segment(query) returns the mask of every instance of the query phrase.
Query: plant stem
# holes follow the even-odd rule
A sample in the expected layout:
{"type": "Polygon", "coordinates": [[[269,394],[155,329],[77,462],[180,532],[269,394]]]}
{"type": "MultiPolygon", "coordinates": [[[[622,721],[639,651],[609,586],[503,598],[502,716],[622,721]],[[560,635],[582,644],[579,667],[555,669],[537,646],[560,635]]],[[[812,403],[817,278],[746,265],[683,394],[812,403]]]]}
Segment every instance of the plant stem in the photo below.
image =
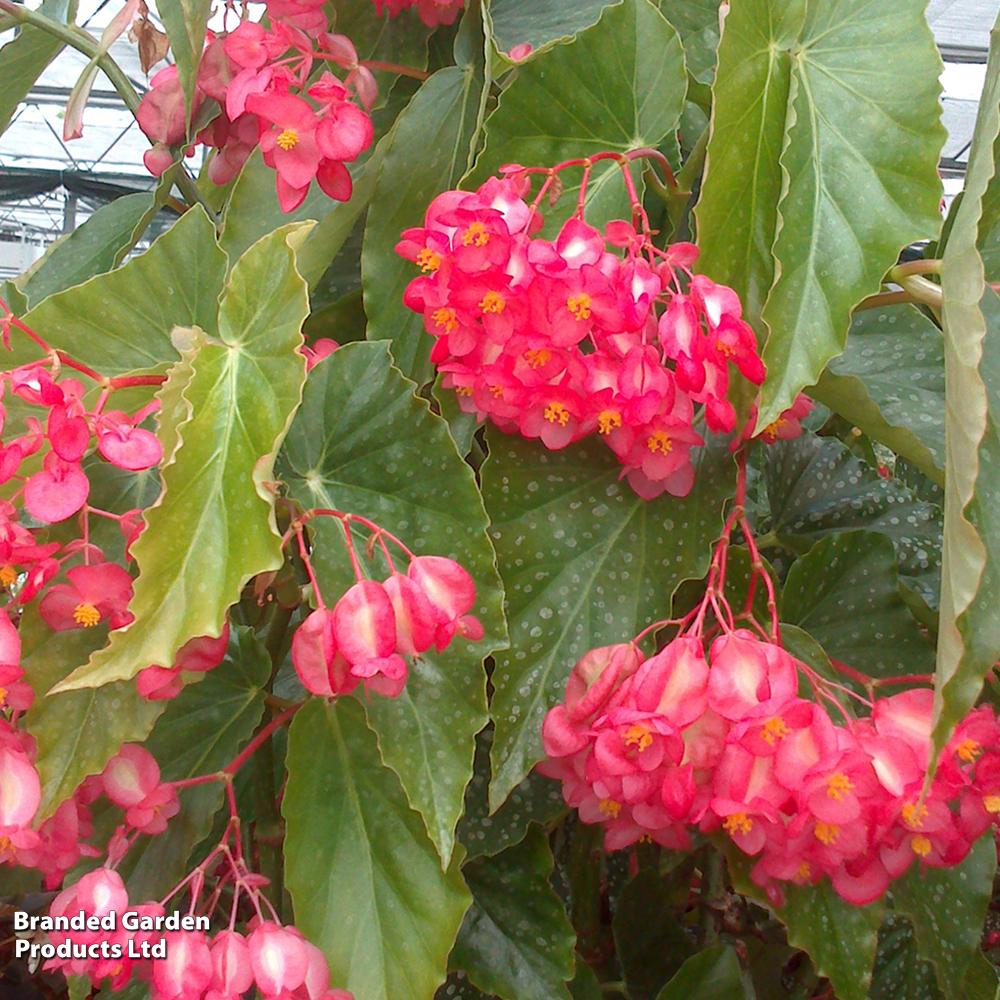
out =
{"type": "MultiPolygon", "coordinates": [[[[33,25],[94,60],[114,87],[128,109],[135,115],[141,99],[125,73],[108,53],[101,54],[98,42],[85,30],[74,25],[65,25],[51,19],[37,11],[30,10],[9,0],[0,0],[0,10],[12,16],[18,23],[33,25]]],[[[197,203],[202,205],[214,221],[218,221],[216,215],[201,193],[193,179],[182,165],[175,182],[190,205],[197,203]]]]}
{"type": "Polygon", "coordinates": [[[370,70],[387,72],[423,81],[429,79],[431,75],[430,73],[422,70],[389,62],[385,62],[369,60],[364,60],[359,64],[370,70]]]}

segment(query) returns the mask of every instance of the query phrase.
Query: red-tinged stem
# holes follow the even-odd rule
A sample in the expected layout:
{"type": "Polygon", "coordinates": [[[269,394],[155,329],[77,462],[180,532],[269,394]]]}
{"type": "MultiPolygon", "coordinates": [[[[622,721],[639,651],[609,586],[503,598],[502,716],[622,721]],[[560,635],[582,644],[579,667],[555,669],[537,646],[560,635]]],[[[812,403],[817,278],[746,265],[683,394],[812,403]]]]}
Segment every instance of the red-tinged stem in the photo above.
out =
{"type": "Polygon", "coordinates": [[[390,532],[374,522],[359,515],[331,509],[313,509],[304,513],[296,519],[296,523],[304,524],[318,516],[327,516],[336,518],[346,523],[356,522],[387,539],[398,547],[411,559],[415,558],[414,553],[399,539],[390,532]]]}
{"type": "Polygon", "coordinates": [[[343,520],[341,522],[345,537],[346,546],[349,557],[357,582],[362,582],[364,578],[356,552],[352,535],[349,521],[343,520]]]}
{"type": "Polygon", "coordinates": [[[841,662],[831,658],[831,664],[838,672],[855,681],[867,689],[870,689],[873,684],[873,678],[841,662]]]}
{"type": "Polygon", "coordinates": [[[132,387],[151,386],[158,386],[163,384],[167,380],[167,376],[163,375],[145,375],[141,376],[120,376],[109,379],[107,384],[111,391],[132,387]]]}
{"type": "Polygon", "coordinates": [[[314,592],[318,610],[325,610],[326,605],[323,600],[320,588],[312,566],[310,557],[307,551],[304,538],[304,532],[303,527],[299,524],[293,525],[297,541],[300,554],[314,592]]]}
{"type": "Polygon", "coordinates": [[[934,675],[922,674],[920,675],[909,675],[894,677],[878,678],[871,680],[871,686],[876,688],[878,687],[905,683],[922,684],[926,684],[933,687],[935,683],[934,675]]]}
{"type": "Polygon", "coordinates": [[[589,182],[592,166],[589,162],[585,164],[580,187],[576,214],[578,219],[582,220],[584,216],[586,192],[589,182]]]}
{"type": "Polygon", "coordinates": [[[641,158],[654,161],[659,164],[664,174],[667,187],[673,191],[679,191],[678,183],[668,159],[662,152],[651,147],[644,147],[639,149],[626,152],[625,157],[630,161],[641,158]]]}
{"type": "Polygon", "coordinates": [[[222,770],[222,774],[232,776],[274,732],[292,718],[292,717],[305,703],[304,701],[295,704],[277,716],[254,737],[234,760],[222,770]]]}
{"type": "MultiPolygon", "coordinates": [[[[423,81],[429,79],[432,74],[416,68],[388,62],[365,60],[359,64],[370,70],[387,72],[423,81]]],[[[316,58],[333,58],[325,55],[316,54],[316,58]]]]}

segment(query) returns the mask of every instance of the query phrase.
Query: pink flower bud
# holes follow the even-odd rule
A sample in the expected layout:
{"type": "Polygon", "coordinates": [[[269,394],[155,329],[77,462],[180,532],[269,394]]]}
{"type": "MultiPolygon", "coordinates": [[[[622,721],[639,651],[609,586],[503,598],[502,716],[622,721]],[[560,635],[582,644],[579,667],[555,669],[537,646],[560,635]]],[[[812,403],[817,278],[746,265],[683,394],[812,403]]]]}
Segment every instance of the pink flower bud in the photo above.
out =
{"type": "Polygon", "coordinates": [[[346,69],[354,69],[358,64],[358,56],[354,45],[346,35],[323,32],[318,39],[321,48],[331,55],[337,64],[346,69]]]}
{"type": "Polygon", "coordinates": [[[156,761],[149,752],[139,745],[125,745],[107,764],[102,775],[105,792],[112,803],[120,808],[127,809],[138,804],[154,790],[160,781],[160,770],[156,761]]]}
{"type": "Polygon", "coordinates": [[[11,747],[0,744],[0,836],[4,831],[26,827],[31,823],[38,808],[40,800],[40,783],[37,771],[26,755],[11,747]]]}
{"type": "Polygon", "coordinates": [[[304,942],[297,934],[272,922],[262,922],[250,935],[248,942],[252,970],[258,988],[264,995],[273,995],[297,989],[304,982],[309,963],[309,956],[304,942]]]}
{"type": "Polygon", "coordinates": [[[337,603],[333,611],[334,636],[337,646],[350,663],[357,664],[368,660],[392,656],[396,647],[395,614],[389,596],[382,584],[369,580],[354,584],[337,603]]]}
{"type": "Polygon", "coordinates": [[[435,612],[423,591],[408,577],[394,572],[385,582],[384,587],[394,609],[396,630],[396,651],[403,655],[418,655],[433,646],[436,629],[435,612]]]}
{"type": "Polygon", "coordinates": [[[436,556],[423,556],[412,559],[407,575],[423,591],[435,613],[437,624],[445,624],[462,616],[474,606],[476,593],[474,584],[468,573],[454,560],[436,556]]]}
{"type": "Polygon", "coordinates": [[[166,932],[163,936],[166,943],[166,957],[154,962],[152,968],[153,985],[163,998],[177,998],[200,997],[212,981],[213,971],[212,956],[204,933],[193,931],[166,932]]]}
{"type": "Polygon", "coordinates": [[[155,177],[161,177],[174,163],[174,154],[167,145],[157,141],[152,147],[143,154],[143,162],[150,174],[155,177]]]}
{"type": "Polygon", "coordinates": [[[296,630],[292,643],[292,663],[304,687],[313,694],[328,697],[348,693],[358,685],[359,679],[351,674],[348,660],[338,651],[334,631],[334,613],[326,609],[320,609],[311,613],[296,630]]]}
{"type": "Polygon", "coordinates": [[[210,945],[213,972],[211,988],[226,996],[239,996],[249,990],[253,983],[253,973],[251,965],[249,949],[243,936],[236,931],[221,931],[210,945]]]}

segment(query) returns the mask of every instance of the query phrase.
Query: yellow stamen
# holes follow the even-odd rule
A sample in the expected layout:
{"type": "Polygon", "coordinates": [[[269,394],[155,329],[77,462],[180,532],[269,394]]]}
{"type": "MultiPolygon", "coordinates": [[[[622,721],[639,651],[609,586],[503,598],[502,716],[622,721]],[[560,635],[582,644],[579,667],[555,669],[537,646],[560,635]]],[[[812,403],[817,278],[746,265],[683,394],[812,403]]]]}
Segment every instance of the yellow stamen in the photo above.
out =
{"type": "Polygon", "coordinates": [[[774,717],[766,721],[761,730],[761,737],[768,745],[773,747],[778,739],[784,740],[789,734],[790,730],[784,721],[782,717],[774,717]]]}
{"type": "Polygon", "coordinates": [[[915,854],[921,857],[926,857],[930,852],[932,848],[932,843],[926,836],[918,835],[912,838],[911,846],[915,854]]]}
{"type": "Polygon", "coordinates": [[[772,441],[776,439],[781,429],[787,422],[786,418],[779,417],[764,429],[763,436],[772,441]]]}
{"type": "Polygon", "coordinates": [[[724,343],[721,339],[717,339],[715,346],[717,351],[718,351],[728,358],[729,357],[733,357],[736,353],[735,347],[729,344],[724,343]]]}
{"type": "Polygon", "coordinates": [[[625,732],[624,741],[627,746],[637,746],[640,753],[647,749],[653,742],[653,737],[651,731],[645,726],[637,724],[632,726],[625,732]]]}
{"type": "Polygon", "coordinates": [[[658,452],[665,455],[673,451],[673,444],[669,436],[663,431],[658,430],[651,434],[647,439],[647,447],[653,455],[658,452]]]}
{"type": "Polygon", "coordinates": [[[622,427],[622,420],[621,415],[617,412],[609,410],[604,410],[599,414],[598,421],[598,429],[600,434],[605,435],[610,434],[612,430],[622,427]]]}
{"type": "Polygon", "coordinates": [[[504,390],[504,387],[499,385],[491,388],[491,392],[494,398],[500,398],[504,390]]]}
{"type": "Polygon", "coordinates": [[[839,801],[843,799],[846,793],[850,792],[855,786],[844,773],[836,773],[829,778],[827,793],[828,797],[837,799],[839,801]]]}
{"type": "Polygon", "coordinates": [[[737,812],[727,817],[723,824],[724,829],[733,837],[737,833],[746,835],[753,829],[753,822],[752,818],[741,812],[737,812]]]}
{"type": "Polygon", "coordinates": [[[551,354],[547,349],[526,350],[523,356],[525,360],[531,368],[536,370],[548,363],[551,359],[551,354]]]}
{"type": "Polygon", "coordinates": [[[479,308],[485,313],[489,313],[498,314],[504,311],[506,303],[502,296],[494,291],[489,291],[478,304],[479,308]]]}
{"type": "Polygon", "coordinates": [[[0,707],[4,704],[8,694],[8,689],[0,687],[0,707]]]}
{"type": "Polygon", "coordinates": [[[820,822],[815,825],[814,833],[817,839],[828,846],[832,845],[839,837],[839,827],[833,824],[829,824],[824,822],[820,822]]]}
{"type": "Polygon", "coordinates": [[[621,808],[621,804],[614,800],[610,799],[604,799],[599,802],[599,810],[604,815],[614,819],[619,816],[621,808]]]}
{"type": "Polygon", "coordinates": [[[17,572],[13,566],[5,565],[0,568],[0,585],[6,588],[13,586],[17,579],[17,572]]]}
{"type": "Polygon", "coordinates": [[[558,402],[551,402],[546,408],[544,412],[544,418],[551,423],[557,423],[564,428],[569,421],[571,415],[567,408],[562,404],[558,402]]]}
{"type": "Polygon", "coordinates": [[[640,836],[638,843],[647,844],[654,843],[650,835],[645,833],[640,836]]]}
{"type": "Polygon", "coordinates": [[[11,840],[6,836],[2,836],[0,839],[0,856],[6,854],[11,848],[11,840]]]}
{"type": "Polygon", "coordinates": [[[281,132],[276,141],[278,146],[284,150],[289,150],[296,146],[299,141],[299,137],[296,131],[292,129],[286,129],[281,132]]]}
{"type": "Polygon", "coordinates": [[[448,334],[459,326],[458,319],[454,309],[448,308],[440,308],[432,314],[431,318],[436,326],[443,326],[448,334]]]}
{"type": "Polygon", "coordinates": [[[984,808],[991,814],[1000,814],[1000,795],[986,795],[983,799],[984,808]]]}
{"type": "Polygon", "coordinates": [[[591,315],[591,299],[589,295],[584,292],[579,295],[570,297],[567,301],[567,306],[570,311],[578,322],[584,320],[589,319],[591,315]]]}
{"type": "Polygon", "coordinates": [[[927,806],[921,806],[919,808],[914,804],[907,803],[902,809],[902,816],[903,820],[907,825],[918,829],[922,827],[923,817],[927,816],[927,806]]]}
{"type": "Polygon", "coordinates": [[[478,247],[483,247],[489,242],[490,236],[482,222],[478,222],[471,223],[463,235],[462,242],[464,246],[469,246],[473,244],[478,247]]]}
{"type": "Polygon", "coordinates": [[[426,248],[417,253],[416,262],[420,267],[423,272],[433,272],[440,268],[442,261],[441,255],[427,248],[426,248]]]}
{"type": "Polygon", "coordinates": [[[976,741],[970,738],[965,740],[956,747],[956,753],[961,760],[971,763],[975,762],[981,752],[981,745],[976,741]]]}
{"type": "Polygon", "coordinates": [[[85,628],[95,626],[100,622],[101,618],[100,612],[92,605],[88,603],[81,603],[74,608],[73,617],[75,622],[85,628]]]}
{"type": "Polygon", "coordinates": [[[811,876],[811,867],[809,863],[804,860],[800,865],[795,877],[796,882],[804,883],[809,880],[811,876]]]}
{"type": "Polygon", "coordinates": [[[473,394],[473,389],[469,387],[458,387],[455,389],[456,395],[463,397],[471,397],[473,394]]]}

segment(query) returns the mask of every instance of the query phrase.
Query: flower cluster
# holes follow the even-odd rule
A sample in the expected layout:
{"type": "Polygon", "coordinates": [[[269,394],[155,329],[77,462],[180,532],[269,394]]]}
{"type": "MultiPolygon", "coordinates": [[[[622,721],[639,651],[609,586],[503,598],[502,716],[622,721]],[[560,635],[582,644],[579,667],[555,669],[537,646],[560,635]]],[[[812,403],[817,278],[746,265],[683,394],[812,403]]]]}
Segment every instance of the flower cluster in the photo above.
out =
{"type": "Polygon", "coordinates": [[[721,591],[729,527],[714,561],[704,602],[682,621],[656,624],[631,642],[592,650],[576,664],[567,683],[565,699],[545,716],[542,736],[547,757],[538,770],[562,781],[564,798],[585,823],[603,824],[607,849],[619,849],[646,837],[673,850],[690,848],[692,832],[725,834],[743,853],[756,859],[750,876],[779,905],[783,897],[782,883],[815,884],[826,876],[839,896],[859,906],[877,899],[915,860],[932,867],[956,866],[1000,814],[1000,724],[990,707],[977,708],[957,727],[925,792],[931,758],[933,691],[917,687],[889,697],[875,697],[876,682],[867,683],[869,699],[821,677],[779,645],[775,621],[769,635],[744,611],[755,630],[738,627],[721,591]],[[647,660],[637,646],[642,636],[663,626],[680,626],[674,638],[647,660]],[[858,719],[835,697],[838,690],[864,705],[869,713],[858,719]],[[702,627],[709,608],[718,620],[710,643],[702,627]],[[811,685],[815,701],[799,696],[803,679],[811,685]],[[835,707],[844,720],[836,725],[824,702],[835,707]]]}
{"type": "Polygon", "coordinates": [[[343,515],[336,512],[312,512],[310,516],[325,514],[341,519],[345,527],[345,540],[357,580],[330,609],[325,605],[309,561],[301,526],[297,527],[301,555],[309,570],[318,608],[309,614],[295,632],[292,645],[292,662],[301,682],[310,693],[326,697],[351,693],[363,680],[366,690],[397,698],[409,677],[406,657],[418,657],[433,646],[443,651],[457,634],[476,641],[484,636],[480,622],[468,613],[475,604],[476,587],[468,573],[454,560],[437,556],[415,556],[399,540],[381,528],[355,515],[343,515]],[[354,551],[349,526],[353,522],[368,526],[381,546],[390,570],[390,576],[382,583],[365,578],[354,551]],[[405,574],[398,572],[385,542],[386,538],[399,546],[410,562],[405,574]]]}
{"type": "MultiPolygon", "coordinates": [[[[210,101],[219,109],[196,135],[194,141],[216,150],[207,170],[214,183],[225,184],[237,174],[255,147],[260,146],[265,163],[276,171],[278,197],[282,210],[289,213],[303,202],[314,179],[328,196],[344,202],[351,197],[352,181],[345,164],[353,161],[372,143],[373,129],[368,113],[376,96],[375,78],[359,61],[353,45],[344,35],[329,34],[322,0],[268,0],[269,28],[244,19],[233,31],[211,36],[199,63],[192,118],[210,101]],[[343,81],[327,70],[314,80],[311,73],[317,61],[331,62],[347,71],[343,81]]],[[[172,148],[184,146],[188,135],[184,94],[175,65],[157,72],[136,113],[138,124],[154,145],[143,157],[148,170],[158,177],[176,160],[172,148]]]]}
{"type": "Polygon", "coordinates": [[[98,857],[102,852],[85,842],[94,835],[90,806],[104,793],[114,806],[125,811],[125,824],[119,828],[115,837],[124,841],[129,830],[136,834],[156,835],[166,831],[167,821],[179,811],[177,795],[172,785],[161,781],[159,767],[150,753],[140,746],[125,745],[107,765],[102,774],[87,779],[37,830],[32,827],[40,802],[40,780],[34,765],[34,744],[29,735],[0,718],[0,862],[36,869],[43,874],[46,887],[52,889],[60,885],[67,871],[83,857],[98,857]]]}
{"type": "MultiPolygon", "coordinates": [[[[130,903],[122,879],[114,869],[106,867],[91,872],[56,897],[49,910],[50,918],[73,917],[83,912],[89,917],[105,917],[113,911],[118,919],[128,911],[140,930],[125,929],[119,922],[114,930],[54,930],[49,933],[51,943],[71,956],[48,959],[46,969],[89,978],[94,986],[106,980],[114,991],[122,988],[134,978],[149,983],[151,1000],[235,1000],[246,995],[271,1000],[352,1000],[350,992],[330,988],[328,964],[322,952],[295,929],[257,915],[249,922],[247,935],[230,928],[213,934],[199,930],[156,930],[156,919],[166,915],[163,902],[130,903]],[[164,956],[155,955],[151,946],[162,939],[166,944],[164,956]],[[152,957],[128,957],[147,953],[152,957]]],[[[237,884],[252,893],[256,905],[256,878],[240,871],[236,874],[237,884]]],[[[191,912],[193,917],[197,892],[193,893],[191,912]]]]}
{"type": "Polygon", "coordinates": [[[390,17],[396,17],[405,10],[415,8],[421,21],[430,28],[441,24],[446,25],[453,24],[463,9],[465,0],[373,0],[377,14],[381,17],[385,8],[390,17]]]}
{"type": "Polygon", "coordinates": [[[752,328],[743,320],[741,302],[733,290],[691,270],[699,251],[688,243],[657,249],[646,229],[624,221],[610,223],[603,234],[584,221],[582,206],[561,228],[554,242],[536,236],[542,222],[535,203],[527,204],[528,173],[512,166],[503,178],[491,178],[475,192],[447,191],[430,203],[423,227],[406,231],[396,251],[425,272],[409,284],[403,301],[424,318],[425,328],[436,340],[430,357],[443,375],[443,385],[456,391],[461,409],[491,420],[500,430],[538,440],[554,451],[595,433],[615,452],[633,489],[647,500],[666,492],[682,497],[694,484],[691,450],[705,442],[695,427],[697,408],[710,432],[725,433],[735,431],[737,416],[727,397],[731,365],[757,386],[765,375],[752,328]]]}

